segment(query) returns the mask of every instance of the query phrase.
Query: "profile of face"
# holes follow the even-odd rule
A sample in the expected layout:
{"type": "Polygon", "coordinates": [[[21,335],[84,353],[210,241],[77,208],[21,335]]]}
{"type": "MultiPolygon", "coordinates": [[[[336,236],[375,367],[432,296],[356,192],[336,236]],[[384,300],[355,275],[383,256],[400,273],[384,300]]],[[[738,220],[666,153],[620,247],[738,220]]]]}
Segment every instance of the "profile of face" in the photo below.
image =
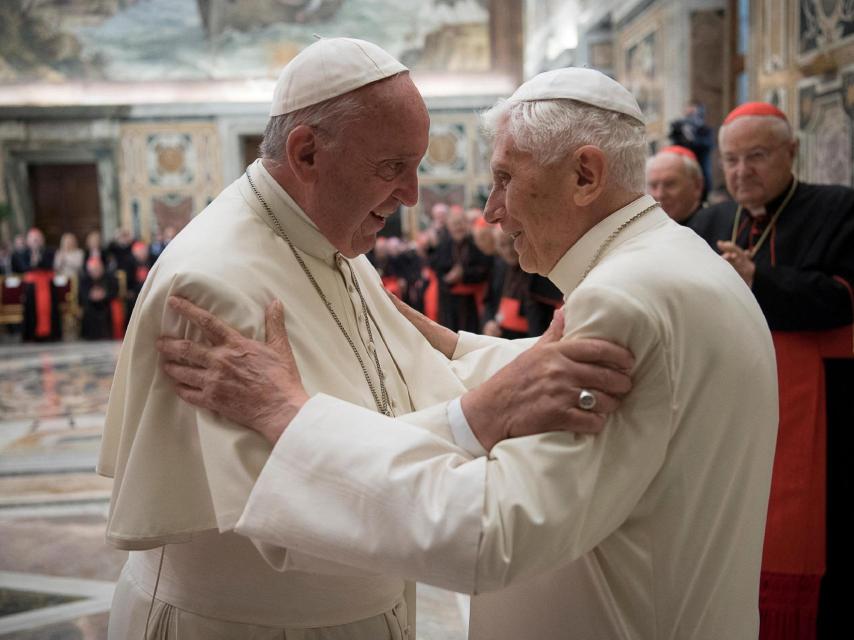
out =
{"type": "Polygon", "coordinates": [[[498,223],[503,231],[511,236],[522,269],[527,272],[547,275],[559,259],[581,234],[575,227],[573,220],[573,180],[575,158],[571,155],[545,166],[538,163],[531,153],[519,149],[505,126],[506,117],[496,133],[491,161],[493,186],[484,210],[484,218],[491,223],[498,223]]]}
{"type": "Polygon", "coordinates": [[[792,170],[798,142],[781,133],[778,119],[759,116],[746,116],[737,119],[722,127],[720,138],[720,152],[727,188],[734,200],[749,210],[760,208],[783,192],[792,178],[792,170]]]}
{"type": "Polygon", "coordinates": [[[448,218],[447,225],[448,232],[452,240],[456,243],[462,242],[468,236],[470,228],[469,223],[464,211],[461,209],[451,211],[448,218]]]}
{"type": "Polygon", "coordinates": [[[660,203],[665,212],[673,219],[680,222],[689,217],[699,205],[702,192],[702,179],[690,170],[681,156],[670,153],[662,153],[655,156],[648,162],[646,170],[646,182],[647,192],[660,203]]]}
{"type": "Polygon", "coordinates": [[[407,73],[358,89],[364,108],[361,114],[345,124],[335,140],[324,139],[320,134],[314,137],[315,150],[311,159],[314,168],[309,172],[311,182],[306,211],[333,246],[344,256],[355,257],[368,251],[374,246],[378,232],[384,227],[386,219],[402,206],[414,206],[418,199],[418,183],[417,170],[428,144],[429,118],[423,99],[407,73]]]}

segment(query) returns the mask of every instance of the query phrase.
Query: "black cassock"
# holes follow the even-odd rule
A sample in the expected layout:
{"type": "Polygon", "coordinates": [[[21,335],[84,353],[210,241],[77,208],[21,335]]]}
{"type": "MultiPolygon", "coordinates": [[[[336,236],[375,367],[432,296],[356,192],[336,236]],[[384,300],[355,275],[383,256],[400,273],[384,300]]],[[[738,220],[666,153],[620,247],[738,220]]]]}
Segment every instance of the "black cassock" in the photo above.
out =
{"type": "MultiPolygon", "coordinates": [[[[854,281],[854,190],[844,187],[800,183],[753,259],[756,267],[752,290],[773,332],[821,331],[851,325],[854,281]]],[[[854,545],[854,475],[851,470],[854,466],[854,361],[848,341],[848,357],[825,358],[827,433],[827,570],[821,585],[819,616],[820,637],[833,637],[833,629],[846,628],[848,584],[854,570],[852,549],[854,545]]],[[[688,225],[708,241],[717,252],[717,240],[731,240],[737,204],[730,202],[706,208],[692,217],[688,225]]],[[[742,249],[755,246],[788,193],[788,187],[779,197],[766,204],[767,214],[761,222],[755,222],[745,210],[742,214],[736,232],[736,242],[742,249]]]]}
{"type": "Polygon", "coordinates": [[[475,246],[471,237],[466,237],[461,243],[455,243],[447,234],[440,241],[430,258],[431,266],[435,272],[439,283],[439,323],[455,331],[462,330],[477,333],[480,327],[480,314],[478,306],[483,302],[488,284],[492,262],[491,257],[485,255],[475,246]],[[462,265],[462,279],[458,285],[447,285],[442,278],[458,263],[462,265]],[[474,289],[482,289],[475,293],[474,289]]]}

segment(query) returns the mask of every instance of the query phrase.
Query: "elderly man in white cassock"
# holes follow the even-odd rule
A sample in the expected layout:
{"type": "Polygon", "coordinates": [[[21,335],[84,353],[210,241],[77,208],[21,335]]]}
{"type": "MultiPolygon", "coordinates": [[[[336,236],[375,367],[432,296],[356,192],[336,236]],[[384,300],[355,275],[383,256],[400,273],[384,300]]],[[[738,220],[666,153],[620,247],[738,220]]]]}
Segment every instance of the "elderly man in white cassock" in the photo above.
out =
{"type": "MultiPolygon", "coordinates": [[[[414,637],[412,590],[403,573],[361,572],[235,532],[235,526],[272,448],[265,439],[229,421],[233,414],[197,410],[179,399],[161,367],[154,342],[162,332],[193,339],[203,334],[166,304],[173,293],[204,306],[249,338],[265,338],[285,330],[280,306],[265,326],[264,310],[271,300],[280,300],[288,307],[287,328],[304,390],[331,421],[343,401],[364,408],[364,414],[348,417],[340,426],[355,426],[360,419],[399,425],[404,419],[432,430],[443,445],[454,440],[444,423],[448,400],[462,395],[474,373],[465,357],[449,362],[395,308],[363,253],[372,247],[387,215],[417,200],[417,167],[426,149],[429,123],[425,105],[405,68],[380,48],[360,40],[328,39],[309,46],[286,67],[278,80],[262,156],[181,232],[158,259],[139,297],[119,359],[107,415],[99,472],[115,478],[107,532],[108,541],[131,552],[117,587],[110,620],[109,638],[240,638],[371,639],[414,637]]],[[[530,434],[542,428],[596,431],[630,385],[629,376],[615,369],[631,367],[631,355],[620,347],[595,341],[558,342],[560,331],[548,336],[485,386],[486,393],[513,399],[514,411],[483,415],[506,436],[530,434]],[[583,386],[598,400],[596,412],[583,411],[574,402],[583,386]],[[531,404],[534,386],[552,394],[531,404]],[[531,379],[530,388],[515,388],[516,379],[531,379]]],[[[458,505],[442,504],[442,513],[478,512],[474,497],[483,486],[476,484],[461,493],[458,505]]],[[[309,508],[340,524],[350,517],[317,503],[309,508]]],[[[354,501],[371,474],[339,489],[354,501]]],[[[465,451],[448,444],[456,451],[449,464],[460,467],[472,459],[465,451]]],[[[262,415],[247,407],[238,416],[256,420],[262,415]]],[[[402,512],[385,527],[410,516],[402,512]]],[[[239,355],[231,365],[244,367],[239,355]]]]}
{"type": "MultiPolygon", "coordinates": [[[[644,191],[644,123],[635,99],[620,85],[592,69],[560,69],[536,76],[485,115],[486,128],[494,134],[493,187],[484,215],[514,237],[522,268],[548,276],[565,294],[565,340],[593,336],[626,345],[634,355],[633,386],[597,436],[557,432],[494,441],[483,423],[486,406],[509,412],[515,399],[492,395],[482,386],[452,403],[445,417],[472,457],[462,463],[455,444],[414,426],[401,425],[346,402],[307,396],[281,329],[265,344],[238,337],[201,310],[182,305],[183,313],[206,326],[216,345],[205,347],[170,339],[161,346],[173,358],[180,354],[191,363],[167,365],[186,400],[229,413],[275,445],[235,529],[256,539],[362,569],[403,576],[478,595],[472,600],[470,637],[486,639],[551,638],[707,638],[750,639],[758,635],[757,599],[764,527],[777,423],[776,379],[773,346],[762,313],[744,282],[695,233],[671,220],[644,191]],[[237,352],[244,358],[243,373],[224,371],[221,363],[237,352]],[[240,407],[259,405],[264,418],[239,417],[240,407]],[[462,436],[466,422],[474,435],[462,436]]],[[[436,346],[486,373],[511,349],[507,341],[465,334],[451,336],[411,316],[436,346]]],[[[597,396],[582,390],[577,401],[588,408],[597,396]]]]}

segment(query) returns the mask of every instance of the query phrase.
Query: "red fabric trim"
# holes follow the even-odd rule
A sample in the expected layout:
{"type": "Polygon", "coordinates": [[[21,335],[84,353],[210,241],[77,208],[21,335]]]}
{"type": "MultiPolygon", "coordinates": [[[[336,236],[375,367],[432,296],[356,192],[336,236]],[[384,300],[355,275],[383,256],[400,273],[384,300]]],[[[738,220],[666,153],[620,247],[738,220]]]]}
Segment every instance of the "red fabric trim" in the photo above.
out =
{"type": "Polygon", "coordinates": [[[51,334],[51,312],[52,308],[51,293],[51,286],[54,275],[52,271],[46,270],[33,270],[24,274],[22,278],[25,282],[33,284],[35,299],[35,317],[36,321],[35,330],[35,336],[40,337],[49,337],[51,334]]]}
{"type": "Polygon", "coordinates": [[[398,278],[394,276],[382,276],[381,279],[383,286],[385,290],[399,298],[401,298],[401,292],[398,278]]]}
{"type": "Polygon", "coordinates": [[[521,301],[517,299],[506,297],[502,297],[499,304],[499,312],[501,316],[500,326],[505,329],[521,333],[527,333],[529,328],[528,322],[526,318],[520,314],[521,306],[521,301]]]}
{"type": "Polygon", "coordinates": [[[761,576],[759,609],[760,613],[760,625],[759,640],[815,640],[817,633],[817,615],[821,576],[815,575],[796,575],[772,573],[763,571],[761,576]]]}
{"type": "Polygon", "coordinates": [[[438,322],[439,296],[439,291],[438,280],[433,269],[425,268],[422,273],[429,281],[424,293],[424,312],[426,316],[435,322],[438,322]]]}
{"type": "Polygon", "coordinates": [[[826,435],[825,388],[824,370],[818,332],[772,332],[777,359],[780,411],[780,418],[772,476],[762,569],[767,572],[801,575],[806,574],[823,575],[825,570],[826,435]]]}
{"type": "Polygon", "coordinates": [[[124,328],[125,314],[124,301],[115,297],[110,303],[113,339],[121,340],[124,336],[124,328]]]}

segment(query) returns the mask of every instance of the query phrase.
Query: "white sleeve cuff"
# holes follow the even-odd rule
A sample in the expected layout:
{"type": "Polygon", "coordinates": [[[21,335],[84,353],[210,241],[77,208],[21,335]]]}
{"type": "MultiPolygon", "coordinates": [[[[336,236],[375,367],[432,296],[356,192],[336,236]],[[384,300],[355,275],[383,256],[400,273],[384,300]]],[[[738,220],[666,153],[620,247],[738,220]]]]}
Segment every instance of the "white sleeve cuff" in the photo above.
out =
{"type": "Polygon", "coordinates": [[[476,458],[486,456],[488,453],[475,436],[465,416],[461,406],[461,395],[448,403],[447,408],[447,416],[453,438],[456,445],[463,449],[476,458]]]}

